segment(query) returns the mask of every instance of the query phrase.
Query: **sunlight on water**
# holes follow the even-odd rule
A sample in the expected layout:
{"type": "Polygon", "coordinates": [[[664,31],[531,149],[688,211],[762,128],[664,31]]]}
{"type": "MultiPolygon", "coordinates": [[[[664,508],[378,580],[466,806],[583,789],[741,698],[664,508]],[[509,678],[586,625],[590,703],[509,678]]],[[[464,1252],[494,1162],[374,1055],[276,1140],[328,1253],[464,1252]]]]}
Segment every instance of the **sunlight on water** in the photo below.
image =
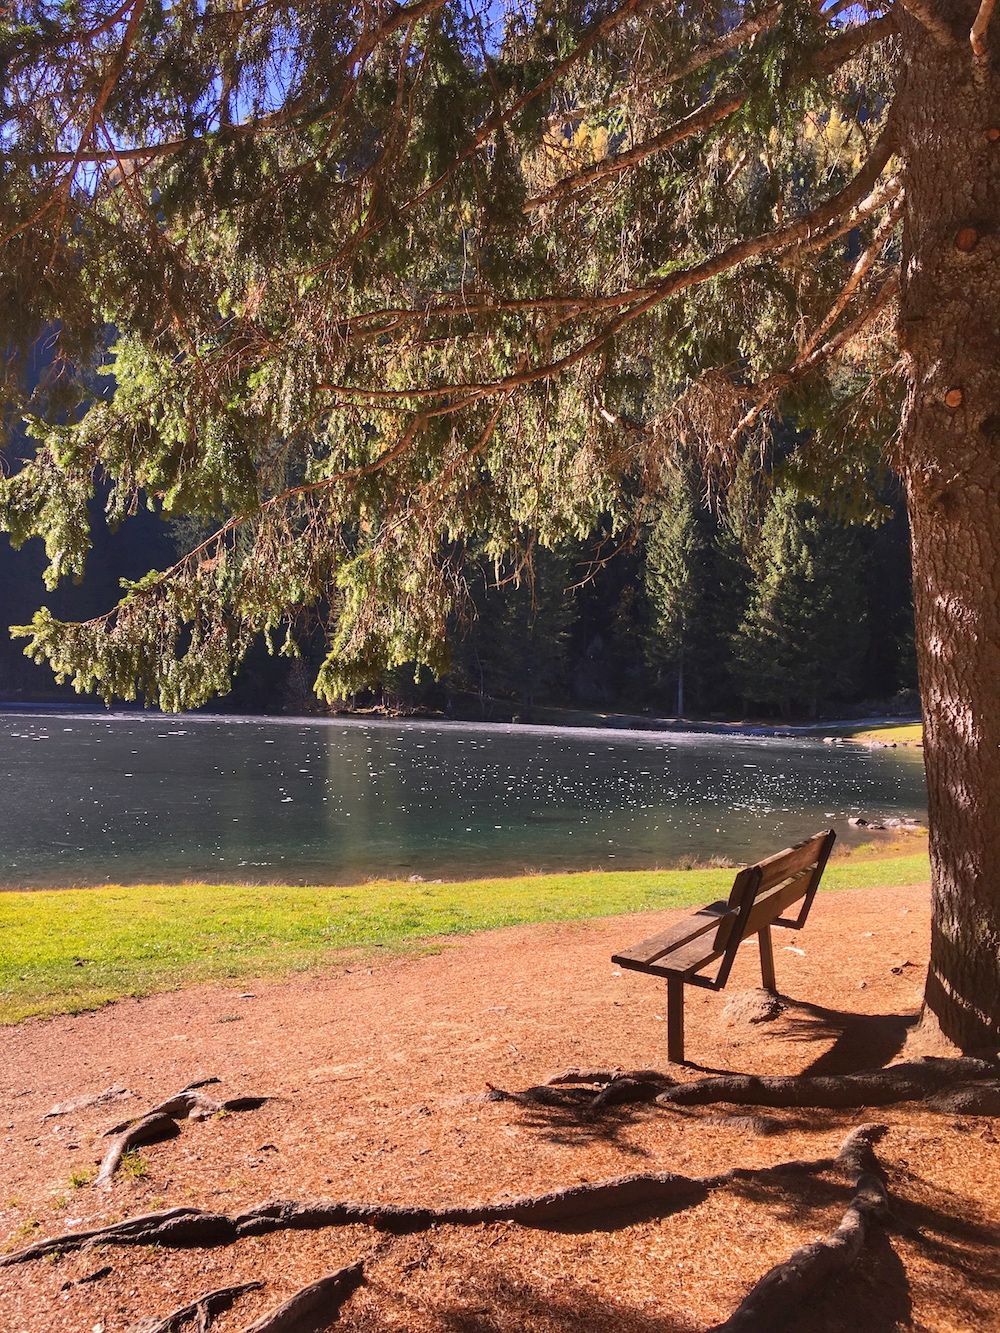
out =
{"type": "Polygon", "coordinates": [[[7,776],[0,881],[5,887],[189,879],[312,882],[354,881],[373,876],[432,877],[539,870],[651,867],[716,856],[745,863],[831,824],[844,834],[850,815],[925,815],[925,792],[920,751],[824,746],[820,741],[416,721],[323,720],[21,713],[0,715],[0,739],[7,776]]]}

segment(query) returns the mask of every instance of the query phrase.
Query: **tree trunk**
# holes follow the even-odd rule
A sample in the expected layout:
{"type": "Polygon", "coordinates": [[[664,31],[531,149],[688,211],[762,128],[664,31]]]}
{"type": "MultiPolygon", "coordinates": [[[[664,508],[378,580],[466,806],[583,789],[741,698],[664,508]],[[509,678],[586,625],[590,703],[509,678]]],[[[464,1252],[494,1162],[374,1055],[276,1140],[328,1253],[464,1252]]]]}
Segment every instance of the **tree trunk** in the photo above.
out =
{"type": "Polygon", "coordinates": [[[680,650],[677,673],[676,704],[676,716],[683,719],[685,704],[684,693],[685,689],[684,672],[684,649],[682,643],[680,650]]]}
{"type": "Polygon", "coordinates": [[[899,335],[910,385],[899,445],[910,514],[918,662],[924,710],[933,906],[931,956],[924,1015],[965,1051],[1000,1044],[1000,134],[1000,15],[989,32],[993,64],[976,70],[967,36],[978,5],[959,0],[953,48],[937,41],[899,7],[903,67],[896,111],[906,187],[899,335]]]}

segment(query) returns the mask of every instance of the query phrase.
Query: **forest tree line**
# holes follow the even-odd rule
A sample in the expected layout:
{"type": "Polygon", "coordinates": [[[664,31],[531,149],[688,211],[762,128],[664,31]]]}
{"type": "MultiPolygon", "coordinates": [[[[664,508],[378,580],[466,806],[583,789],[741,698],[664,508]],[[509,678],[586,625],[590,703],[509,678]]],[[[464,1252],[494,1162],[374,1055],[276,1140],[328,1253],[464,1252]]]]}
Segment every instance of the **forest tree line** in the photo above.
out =
{"type": "MultiPolygon", "coordinates": [[[[465,556],[470,597],[453,627],[450,670],[439,680],[402,667],[368,693],[343,701],[344,708],[429,709],[459,716],[529,719],[542,706],[651,712],[692,717],[730,716],[814,717],[916,688],[905,511],[890,485],[878,510],[852,520],[810,500],[779,472],[763,485],[748,466],[715,506],[705,503],[701,475],[680,465],[668,474],[666,487],[627,542],[610,550],[601,531],[553,551],[528,549],[520,563],[500,569],[471,550],[465,556]]],[[[62,587],[48,599],[56,613],[84,617],[100,613],[111,603],[121,578],[140,578],[152,564],[188,547],[190,531],[142,513],[113,533],[98,525],[89,578],[82,588],[62,587]]],[[[263,643],[247,660],[224,707],[261,712],[308,712],[319,708],[311,687],[321,655],[321,636],[304,621],[297,638],[299,658],[269,652],[263,643]]],[[[0,551],[6,623],[27,619],[39,600],[42,553],[34,542],[20,552],[0,551]]],[[[22,656],[19,641],[0,640],[0,700],[75,698],[22,656]]]]}
{"type": "MultiPolygon", "coordinates": [[[[536,552],[529,572],[497,589],[493,569],[482,568],[474,594],[475,616],[455,645],[451,689],[515,702],[526,721],[535,705],[560,703],[583,708],[649,709],[666,715],[812,717],[866,700],[885,700],[916,687],[906,518],[901,504],[888,493],[880,513],[852,522],[805,497],[787,480],[759,487],[746,469],[717,508],[704,504],[700,476],[678,467],[631,544],[592,572],[601,537],[554,552],[536,552]]],[[[413,688],[402,673],[391,683],[401,700],[413,700],[413,688]]]]}

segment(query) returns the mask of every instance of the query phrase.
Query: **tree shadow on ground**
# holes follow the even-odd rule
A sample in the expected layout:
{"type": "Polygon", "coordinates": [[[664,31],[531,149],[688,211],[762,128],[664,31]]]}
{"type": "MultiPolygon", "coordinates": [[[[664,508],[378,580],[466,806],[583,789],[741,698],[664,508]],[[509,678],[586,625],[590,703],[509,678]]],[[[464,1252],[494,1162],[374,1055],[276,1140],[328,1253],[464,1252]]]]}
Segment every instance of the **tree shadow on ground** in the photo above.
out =
{"type": "MultiPolygon", "coordinates": [[[[617,1333],[694,1333],[691,1322],[659,1308],[652,1312],[637,1308],[625,1298],[616,1299],[608,1292],[601,1270],[586,1274],[568,1273],[557,1292],[547,1283],[543,1289],[489,1265],[474,1265],[470,1260],[459,1265],[449,1262],[449,1285],[436,1299],[408,1294],[396,1283],[382,1279],[382,1290],[373,1293],[393,1309],[395,1326],[426,1326],[429,1311],[435,1327],[450,1333],[523,1333],[542,1329],[546,1333],[583,1333],[587,1330],[613,1330],[617,1333]]],[[[380,1279],[375,1276],[370,1287],[377,1288],[380,1279]]]]}
{"type": "MultiPolygon", "coordinates": [[[[866,1252],[856,1270],[856,1280],[822,1288],[802,1307],[796,1328],[808,1328],[811,1333],[837,1333],[841,1330],[863,1329],[867,1333],[880,1333],[908,1327],[912,1312],[910,1282],[896,1245],[912,1246],[926,1261],[964,1280],[949,1286],[949,1302],[970,1328],[991,1327],[996,1305],[989,1302],[996,1289],[996,1256],[1000,1249],[1000,1222],[984,1222],[968,1217],[968,1202],[961,1194],[936,1187],[896,1163],[890,1168],[891,1216],[888,1231],[873,1230],[866,1252]]],[[[774,1217],[800,1222],[815,1218],[818,1230],[828,1229],[848,1203],[854,1189],[846,1181],[820,1176],[793,1177],[764,1174],[731,1183],[727,1188],[774,1217]]]]}
{"type": "Polygon", "coordinates": [[[790,1330],[808,1330],[812,1333],[855,1333],[856,1329],[868,1333],[895,1333],[912,1326],[913,1305],[909,1280],[903,1263],[886,1232],[878,1231],[872,1235],[865,1254],[853,1271],[850,1281],[827,1281],[800,1305],[786,1327],[790,1330]]]}
{"type": "MultiPolygon", "coordinates": [[[[769,1325],[769,1333],[796,1333],[807,1328],[810,1333],[894,1333],[911,1326],[913,1307],[909,1277],[890,1233],[874,1226],[864,1252],[849,1276],[826,1280],[798,1304],[788,1318],[769,1325]]],[[[798,1176],[764,1172],[758,1176],[732,1182],[727,1188],[746,1202],[760,1207],[763,1216],[810,1225],[819,1234],[828,1234],[836,1228],[854,1193],[854,1187],[846,1181],[825,1176],[798,1176]]],[[[772,1265],[785,1261],[789,1253],[773,1252],[762,1246],[760,1279],[772,1265]]]]}
{"type": "MultiPolygon", "coordinates": [[[[613,1329],[617,1333],[687,1333],[719,1326],[710,1318],[692,1320],[682,1309],[698,1310],[700,1297],[698,1278],[678,1292],[670,1265],[662,1304],[654,1305],[660,1284],[655,1266],[626,1293],[614,1287],[600,1261],[600,1252],[575,1251],[566,1254],[565,1276],[556,1288],[522,1268],[511,1272],[489,1238],[476,1258],[454,1255],[445,1229],[418,1240],[422,1253],[398,1252],[387,1268],[371,1273],[368,1290],[387,1326],[431,1327],[452,1333],[578,1333],[613,1329]]],[[[912,1303],[906,1271],[889,1234],[875,1229],[862,1258],[849,1276],[826,1281],[800,1302],[788,1319],[769,1324],[769,1332],[850,1333],[892,1333],[912,1325],[912,1303]]],[[[821,1233],[834,1227],[851,1192],[842,1184],[821,1180],[802,1181],[800,1190],[787,1180],[785,1205],[821,1233]]],[[[722,1319],[738,1305],[748,1287],[788,1255],[759,1244],[758,1270],[747,1274],[731,1297],[731,1309],[720,1313],[722,1319]]],[[[773,1202],[777,1193],[773,1184],[766,1196],[773,1202]]]]}
{"type": "Polygon", "coordinates": [[[536,1131],[548,1142],[562,1147],[585,1148],[597,1143],[611,1145],[626,1158],[648,1160],[653,1156],[648,1149],[623,1136],[639,1117],[648,1118],[656,1114],[656,1108],[622,1105],[592,1110],[582,1101],[576,1104],[548,1105],[513,1101],[508,1104],[517,1106],[519,1111],[518,1124],[526,1129],[536,1131]]]}
{"type": "Polygon", "coordinates": [[[927,1262],[948,1275],[948,1301],[957,1326],[978,1329],[993,1327],[996,1319],[996,1294],[998,1286],[997,1255],[1000,1251],[1000,1223],[982,1223],[963,1215],[969,1202],[960,1195],[930,1188],[926,1182],[905,1173],[907,1182],[933,1197],[933,1202],[897,1197],[895,1212],[901,1231],[901,1239],[927,1262]]]}

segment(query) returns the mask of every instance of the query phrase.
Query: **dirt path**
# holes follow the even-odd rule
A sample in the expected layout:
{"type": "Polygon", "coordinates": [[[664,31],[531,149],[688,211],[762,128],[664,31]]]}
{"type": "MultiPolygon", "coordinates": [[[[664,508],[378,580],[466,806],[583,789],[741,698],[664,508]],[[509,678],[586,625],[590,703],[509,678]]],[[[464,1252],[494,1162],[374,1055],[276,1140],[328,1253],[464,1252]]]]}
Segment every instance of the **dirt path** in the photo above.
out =
{"type": "MultiPolygon", "coordinates": [[[[717,1109],[630,1109],[590,1122],[483,1098],[491,1084],[523,1088],[566,1066],[663,1067],[665,1035],[661,986],[612,967],[608,955],[682,912],[577,924],[516,928],[442,943],[439,952],[360,963],[290,980],[230,988],[206,986],[7,1029],[0,1073],[0,1232],[12,1249],[39,1237],[182,1203],[230,1213],[266,1199],[323,1196],[383,1203],[442,1204],[491,1200],[642,1171],[700,1174],[832,1153],[851,1127],[876,1118],[891,1127],[879,1150],[908,1228],[874,1246],[856,1286],[817,1300],[798,1327],[814,1330],[981,1330],[999,1324],[1000,1152],[991,1120],[896,1107],[871,1111],[777,1111],[768,1135],[717,1109]],[[220,1096],[267,1092],[277,1098],[256,1111],[183,1124],[178,1138],[148,1147],[105,1191],[81,1182],[108,1146],[99,1134],[197,1079],[221,1078],[220,1096]],[[54,1103],[121,1084],[132,1096],[45,1120],[54,1103]]],[[[0,1326],[6,1333],[121,1332],[227,1282],[262,1278],[265,1290],[244,1296],[212,1329],[236,1333],[308,1280],[368,1255],[367,1283],[347,1302],[338,1329],[449,1330],[702,1330],[725,1318],[768,1266],[838,1223],[850,1192],[828,1180],[794,1186],[730,1188],[673,1215],[605,1230],[537,1231],[507,1223],[433,1231],[389,1240],[363,1227],[247,1238],[217,1249],[104,1249],[0,1271],[0,1326]]],[[[897,1054],[919,1002],[928,928],[926,888],[821,894],[806,932],[776,938],[778,986],[798,1002],[772,1023],[753,1026],[723,1020],[727,997],[758,982],[755,952],[744,949],[725,995],[688,990],[688,1054],[709,1068],[757,1073],[842,1072],[879,1065],[897,1054]]]]}

